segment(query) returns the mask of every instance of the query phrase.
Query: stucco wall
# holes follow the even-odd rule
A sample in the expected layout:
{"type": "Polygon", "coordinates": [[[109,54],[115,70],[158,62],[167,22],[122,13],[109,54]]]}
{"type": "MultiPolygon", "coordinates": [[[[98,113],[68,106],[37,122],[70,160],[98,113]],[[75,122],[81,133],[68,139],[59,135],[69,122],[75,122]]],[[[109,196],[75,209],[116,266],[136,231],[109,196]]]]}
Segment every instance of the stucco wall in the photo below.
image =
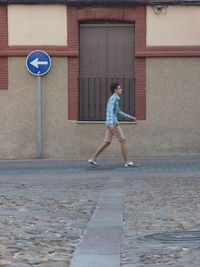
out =
{"type": "MultiPolygon", "coordinates": [[[[163,155],[200,154],[200,146],[199,137],[200,127],[199,123],[200,105],[199,106],[200,92],[199,88],[200,80],[199,70],[200,68],[200,58],[149,58],[147,61],[147,121],[138,121],[138,124],[122,125],[124,131],[128,140],[130,156],[163,155]]],[[[46,76],[42,77],[43,99],[43,120],[44,154],[44,158],[75,158],[79,157],[86,158],[92,153],[96,147],[102,140],[105,130],[105,126],[101,124],[79,124],[75,121],[68,121],[68,103],[67,99],[68,95],[67,84],[68,80],[67,73],[67,58],[60,58],[52,57],[52,68],[46,76]]],[[[36,158],[36,126],[35,103],[35,84],[36,78],[29,73],[25,67],[25,58],[21,57],[17,58],[13,57],[9,59],[9,89],[5,91],[0,91],[0,104],[1,108],[0,119],[1,128],[0,129],[0,159],[8,159],[36,158]]],[[[104,157],[121,157],[118,141],[114,140],[113,144],[100,156],[104,157]]]]}
{"type": "MultiPolygon", "coordinates": [[[[25,62],[26,58],[22,57],[10,57],[8,62],[9,68],[9,86],[8,90],[0,91],[0,107],[1,105],[0,122],[1,127],[0,130],[0,159],[27,158],[36,158],[36,118],[35,97],[36,77],[30,74],[25,67],[25,62]]],[[[67,131],[67,58],[58,58],[52,57],[52,67],[48,74],[42,77],[43,105],[43,127],[44,143],[48,150],[50,150],[52,157],[64,154],[60,152],[60,147],[63,141],[63,151],[67,151],[67,143],[64,135],[67,131]]]]}
{"type": "Polygon", "coordinates": [[[200,154],[200,148],[199,135],[200,127],[199,121],[200,109],[199,101],[200,97],[200,89],[199,91],[200,77],[199,73],[200,65],[200,58],[153,58],[147,60],[147,128],[143,137],[146,142],[146,150],[147,154],[169,155],[184,154],[200,154]]]}
{"type": "Polygon", "coordinates": [[[25,63],[22,59],[9,58],[9,86],[8,90],[0,91],[0,105],[1,109],[0,116],[0,158],[2,159],[34,157],[36,148],[35,143],[35,129],[36,125],[35,121],[34,90],[34,81],[33,77],[28,74],[25,70],[25,66],[23,67],[25,63]]]}
{"type": "MultiPolygon", "coordinates": [[[[147,121],[139,121],[137,125],[122,125],[128,140],[130,156],[163,155],[200,154],[200,148],[199,135],[200,129],[199,120],[200,108],[199,103],[200,93],[199,89],[200,79],[199,71],[200,67],[200,60],[197,58],[153,58],[147,60],[147,121]]],[[[88,157],[102,140],[105,129],[104,125],[90,124],[78,124],[74,121],[66,121],[65,129],[62,134],[62,139],[57,131],[57,142],[54,137],[55,133],[52,132],[49,126],[49,134],[51,131],[51,141],[47,142],[46,153],[46,157],[54,157],[54,155],[61,157],[88,157]],[[59,139],[60,152],[57,145],[59,139]]],[[[111,146],[100,156],[105,157],[121,157],[119,143],[115,140],[111,146]]],[[[51,119],[53,125],[55,120],[50,115],[51,119]]]]}
{"type": "MultiPolygon", "coordinates": [[[[200,58],[175,58],[151,58],[147,59],[147,121],[138,121],[139,124],[121,125],[127,137],[130,156],[145,156],[152,155],[156,156],[173,155],[187,155],[200,154],[200,144],[199,139],[200,125],[199,123],[200,109],[199,101],[200,97],[200,92],[199,88],[200,82],[200,58]]],[[[77,127],[83,132],[79,135],[85,141],[80,144],[81,156],[87,157],[88,153],[92,153],[97,144],[100,143],[104,134],[104,129],[103,125],[99,126],[89,125],[89,131],[87,132],[86,127],[81,125],[77,127]]],[[[121,157],[119,144],[116,141],[101,155],[107,157],[121,157]]]]}
{"type": "Polygon", "coordinates": [[[196,6],[168,6],[168,8],[163,8],[162,12],[158,15],[155,14],[152,7],[148,6],[147,9],[147,45],[150,46],[156,45],[157,46],[168,46],[175,45],[179,46],[190,45],[200,45],[200,7],[196,6]]]}
{"type": "Polygon", "coordinates": [[[9,45],[67,45],[67,15],[66,6],[62,5],[8,5],[8,39],[9,45]]]}

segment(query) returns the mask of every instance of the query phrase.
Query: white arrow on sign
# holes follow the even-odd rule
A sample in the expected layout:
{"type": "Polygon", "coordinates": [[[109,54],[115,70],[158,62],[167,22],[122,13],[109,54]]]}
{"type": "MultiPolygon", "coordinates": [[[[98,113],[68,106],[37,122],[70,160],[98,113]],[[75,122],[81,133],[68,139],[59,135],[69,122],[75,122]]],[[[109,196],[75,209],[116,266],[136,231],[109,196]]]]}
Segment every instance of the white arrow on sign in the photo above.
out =
{"type": "Polygon", "coordinates": [[[39,61],[39,58],[34,59],[32,62],[29,63],[32,64],[34,67],[39,68],[39,65],[48,65],[48,61],[39,61]]]}

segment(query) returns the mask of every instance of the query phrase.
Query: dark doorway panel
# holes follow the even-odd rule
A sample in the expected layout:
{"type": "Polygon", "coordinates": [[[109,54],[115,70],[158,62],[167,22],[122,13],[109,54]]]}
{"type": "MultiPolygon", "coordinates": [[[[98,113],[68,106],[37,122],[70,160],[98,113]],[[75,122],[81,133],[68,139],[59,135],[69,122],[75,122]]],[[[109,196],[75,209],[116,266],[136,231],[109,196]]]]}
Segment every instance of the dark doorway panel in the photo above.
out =
{"type": "Polygon", "coordinates": [[[134,67],[135,63],[134,44],[134,24],[107,22],[101,22],[99,23],[84,23],[80,25],[80,82],[79,80],[80,88],[80,120],[98,121],[105,120],[105,110],[107,101],[111,94],[110,91],[110,84],[113,82],[119,82],[123,89],[123,94],[121,98],[121,109],[127,113],[134,115],[134,67]]]}

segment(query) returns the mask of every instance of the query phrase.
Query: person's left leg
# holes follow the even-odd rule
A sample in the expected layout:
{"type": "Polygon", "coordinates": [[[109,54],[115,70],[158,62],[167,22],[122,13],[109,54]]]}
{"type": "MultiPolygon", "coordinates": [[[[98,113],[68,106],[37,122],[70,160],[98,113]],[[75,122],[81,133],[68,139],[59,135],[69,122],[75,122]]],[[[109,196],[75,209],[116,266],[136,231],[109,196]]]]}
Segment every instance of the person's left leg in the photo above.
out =
{"type": "Polygon", "coordinates": [[[120,142],[122,155],[125,163],[128,163],[129,162],[128,157],[128,153],[127,144],[126,140],[124,140],[120,142]]]}
{"type": "Polygon", "coordinates": [[[128,161],[128,152],[126,139],[124,134],[120,126],[118,125],[115,129],[113,133],[116,138],[117,138],[120,143],[122,155],[125,163],[129,162],[128,161]]]}
{"type": "Polygon", "coordinates": [[[101,145],[99,146],[95,152],[91,157],[91,159],[95,161],[98,156],[104,149],[110,145],[110,143],[108,142],[103,141],[101,145]]]}
{"type": "Polygon", "coordinates": [[[117,126],[114,131],[114,133],[115,137],[119,140],[121,148],[122,155],[124,160],[125,166],[126,167],[136,166],[135,165],[135,163],[131,162],[128,158],[128,151],[126,139],[122,130],[120,126],[117,126]]]}

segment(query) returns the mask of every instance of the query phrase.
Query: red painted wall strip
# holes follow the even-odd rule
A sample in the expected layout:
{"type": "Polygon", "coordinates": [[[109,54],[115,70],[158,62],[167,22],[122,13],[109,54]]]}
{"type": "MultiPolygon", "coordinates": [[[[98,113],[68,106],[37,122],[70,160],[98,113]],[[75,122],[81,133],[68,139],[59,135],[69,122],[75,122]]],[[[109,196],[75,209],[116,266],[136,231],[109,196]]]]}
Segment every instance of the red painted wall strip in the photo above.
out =
{"type": "Polygon", "coordinates": [[[3,49],[8,47],[8,34],[7,17],[7,6],[0,6],[0,49],[3,49]]]}
{"type": "Polygon", "coordinates": [[[0,90],[7,90],[8,88],[8,61],[7,57],[0,57],[0,90]]]}
{"type": "Polygon", "coordinates": [[[47,52],[50,56],[56,56],[61,57],[59,56],[66,57],[71,57],[78,56],[78,51],[75,51],[67,49],[63,50],[59,50],[59,48],[52,48],[50,45],[49,47],[45,46],[34,46],[32,47],[24,47],[21,49],[17,47],[14,50],[13,48],[9,49],[5,49],[1,50],[0,48],[0,56],[26,56],[31,52],[34,50],[43,50],[47,52]]]}
{"type": "Polygon", "coordinates": [[[145,49],[140,49],[140,50],[136,52],[136,56],[139,57],[174,57],[179,56],[186,57],[191,56],[189,57],[196,56],[200,56],[200,46],[148,46],[150,47],[145,47],[145,49]]]}
{"type": "MultiPolygon", "coordinates": [[[[8,45],[8,35],[7,16],[7,6],[0,6],[0,50],[2,50],[7,49],[8,45]]],[[[2,57],[0,53],[0,90],[4,90],[8,89],[8,61],[7,57],[2,57]]]]}

